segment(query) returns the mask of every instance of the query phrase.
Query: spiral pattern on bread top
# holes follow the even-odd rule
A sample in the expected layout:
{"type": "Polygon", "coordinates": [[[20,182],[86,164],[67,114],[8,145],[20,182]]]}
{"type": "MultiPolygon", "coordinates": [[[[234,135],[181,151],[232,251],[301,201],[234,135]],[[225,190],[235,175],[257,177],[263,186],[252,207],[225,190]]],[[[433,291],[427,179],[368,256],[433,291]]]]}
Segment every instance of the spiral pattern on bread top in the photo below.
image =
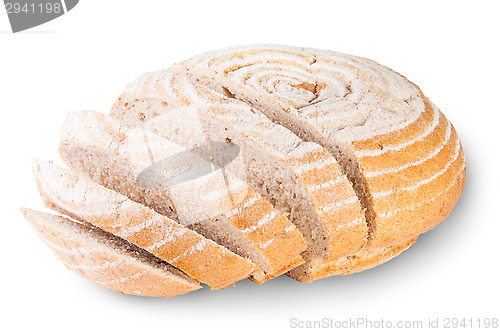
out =
{"type": "Polygon", "coordinates": [[[184,62],[187,64],[214,69],[217,73],[260,95],[269,95],[284,109],[295,110],[302,116],[309,119],[343,141],[351,141],[371,138],[377,135],[386,134],[406,126],[415,120],[425,108],[418,87],[400,75],[370,60],[339,53],[312,49],[278,46],[233,48],[204,54],[184,62]]]}

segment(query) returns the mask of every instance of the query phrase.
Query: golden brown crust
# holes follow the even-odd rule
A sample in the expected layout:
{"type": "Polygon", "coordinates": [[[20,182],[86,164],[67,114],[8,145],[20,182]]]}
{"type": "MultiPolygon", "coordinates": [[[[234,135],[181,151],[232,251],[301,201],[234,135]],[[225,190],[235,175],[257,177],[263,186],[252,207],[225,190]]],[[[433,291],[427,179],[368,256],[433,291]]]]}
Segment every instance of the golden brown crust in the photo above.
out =
{"type": "MultiPolygon", "coordinates": [[[[338,163],[328,162],[334,158],[324,149],[318,149],[298,157],[288,155],[286,161],[296,172],[297,179],[303,187],[308,189],[308,195],[318,215],[323,222],[324,231],[327,238],[327,246],[328,250],[325,258],[333,260],[359,250],[367,241],[367,229],[364,214],[360,204],[346,176],[342,174],[338,163]],[[319,166],[309,168],[305,171],[298,171],[301,167],[315,164],[319,166]]],[[[304,257],[309,259],[312,255],[306,252],[304,257]]]]}
{"type": "MultiPolygon", "coordinates": [[[[439,123],[424,139],[418,140],[402,149],[397,151],[392,151],[374,157],[370,156],[359,157],[358,162],[367,182],[375,215],[375,226],[373,232],[371,245],[376,248],[401,243],[433,228],[448,215],[461,193],[465,179],[465,161],[461,145],[455,130],[442,113],[438,111],[439,123]]],[[[433,110],[432,106],[427,102],[426,110],[421,117],[431,119],[426,122],[428,126],[421,126],[421,121],[412,124],[403,130],[414,132],[417,137],[431,126],[433,110]]],[[[407,144],[413,140],[401,141],[397,134],[394,141],[390,140],[391,133],[375,139],[384,141],[388,145],[407,144]]],[[[373,143],[366,141],[364,146],[358,143],[354,152],[361,150],[368,150],[373,143]]]]}
{"type": "Polygon", "coordinates": [[[232,210],[222,213],[231,223],[244,232],[247,237],[265,259],[269,266],[266,273],[253,275],[251,280],[262,283],[275,277],[305,262],[299,256],[307,247],[307,243],[304,239],[301,234],[290,222],[286,217],[274,210],[273,206],[250,188],[248,188],[248,197],[232,210]],[[273,216],[271,220],[259,227],[261,220],[269,215],[273,216]],[[249,201],[256,201],[250,205],[246,204],[249,201]]]}
{"type": "Polygon", "coordinates": [[[358,252],[354,255],[343,257],[335,261],[322,261],[312,262],[309,264],[305,264],[289,272],[287,275],[300,282],[311,282],[318,279],[336,275],[344,275],[363,271],[384,263],[398,255],[415,243],[418,238],[415,238],[399,245],[375,249],[372,248],[368,250],[365,249],[358,252]]]}
{"type": "Polygon", "coordinates": [[[249,277],[249,279],[259,284],[262,284],[267,281],[277,277],[299,266],[303,265],[305,261],[299,256],[296,256],[293,261],[292,261],[288,264],[283,266],[279,269],[274,272],[274,274],[259,275],[253,274],[249,277]]]}

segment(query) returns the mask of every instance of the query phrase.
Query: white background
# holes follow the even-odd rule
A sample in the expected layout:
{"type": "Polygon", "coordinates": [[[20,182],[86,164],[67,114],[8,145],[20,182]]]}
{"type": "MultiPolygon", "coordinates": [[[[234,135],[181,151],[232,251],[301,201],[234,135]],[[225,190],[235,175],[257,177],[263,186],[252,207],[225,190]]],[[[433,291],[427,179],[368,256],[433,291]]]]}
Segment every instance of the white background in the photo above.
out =
{"type": "Polygon", "coordinates": [[[498,236],[500,232],[498,167],[500,71],[499,61],[500,7],[496,1],[255,1],[115,1],[82,0],[71,12],[53,21],[22,33],[12,34],[3,7],[0,16],[0,95],[2,158],[2,172],[1,301],[8,308],[2,310],[0,326],[14,326],[9,330],[40,331],[76,331],[121,330],[160,331],[201,329],[208,330],[289,330],[292,317],[302,320],[365,318],[373,320],[422,320],[425,327],[429,318],[487,318],[500,318],[498,236]],[[231,45],[249,43],[276,43],[329,49],[371,58],[398,71],[416,83],[453,123],[462,141],[467,161],[467,177],[464,192],[450,216],[435,229],[421,236],[417,243],[397,258],[369,271],[302,284],[283,276],[260,286],[247,280],[221,291],[202,290],[170,299],[160,299],[125,296],[99,287],[67,270],[37,236],[18,210],[22,206],[42,208],[31,173],[31,157],[57,160],[59,128],[67,112],[88,109],[106,112],[127,83],[143,72],[162,68],[201,52],[231,45]]]}

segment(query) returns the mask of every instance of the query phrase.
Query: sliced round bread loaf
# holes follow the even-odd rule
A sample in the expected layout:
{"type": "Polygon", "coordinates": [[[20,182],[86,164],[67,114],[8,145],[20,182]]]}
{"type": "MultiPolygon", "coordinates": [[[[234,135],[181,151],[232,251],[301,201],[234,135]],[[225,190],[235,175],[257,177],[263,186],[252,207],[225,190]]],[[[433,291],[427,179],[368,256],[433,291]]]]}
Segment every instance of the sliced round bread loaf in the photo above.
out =
{"type": "Polygon", "coordinates": [[[74,268],[86,277],[123,292],[171,296],[200,287],[187,275],[221,289],[247,276],[260,283],[284,273],[298,281],[310,281],[328,276],[362,271],[387,261],[411,246],[421,234],[433,228],[451,212],[462,191],[465,179],[465,160],[460,141],[452,125],[418,87],[399,74],[371,60],[330,51],[275,45],[253,45],[219,50],[199,55],[165,70],[144,74],[128,85],[111,109],[111,116],[89,111],[69,114],[62,129],[60,153],[64,161],[78,174],[39,162],[35,162],[35,172],[42,197],[49,206],[81,221],[87,221],[149,250],[143,253],[148,263],[155,254],[175,277],[162,275],[161,282],[172,287],[170,292],[161,287],[145,288],[142,281],[128,282],[137,276],[150,277],[152,267],[136,269],[137,262],[128,261],[125,275],[108,268],[125,253],[108,256],[110,248],[90,235],[89,245],[78,242],[83,235],[68,219],[24,211],[29,220],[43,220],[34,224],[37,229],[57,229],[59,234],[46,238],[66,263],[75,260],[88,267],[93,256],[83,255],[73,259],[74,247],[99,256],[97,269],[103,269],[115,278],[74,268]],[[91,241],[100,242],[97,251],[91,249],[91,241]]]}

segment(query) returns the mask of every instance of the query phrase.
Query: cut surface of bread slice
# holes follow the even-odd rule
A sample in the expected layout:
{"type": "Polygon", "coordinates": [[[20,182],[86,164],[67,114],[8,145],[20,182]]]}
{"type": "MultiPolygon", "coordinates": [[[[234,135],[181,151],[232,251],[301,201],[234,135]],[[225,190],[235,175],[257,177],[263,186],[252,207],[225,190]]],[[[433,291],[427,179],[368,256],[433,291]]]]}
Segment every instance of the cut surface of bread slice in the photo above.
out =
{"type": "Polygon", "coordinates": [[[225,92],[254,106],[273,121],[288,128],[306,141],[316,142],[330,151],[342,165],[344,173],[348,175],[365,209],[370,235],[370,247],[379,248],[404,243],[437,225],[450,213],[462,190],[465,177],[465,160],[459,139],[453,127],[445,117],[423,94],[418,87],[399,74],[371,60],[328,51],[272,45],[259,45],[231,48],[203,54],[185,62],[190,77],[221,92],[225,92]]]}
{"type": "Polygon", "coordinates": [[[125,90],[113,107],[111,114],[132,125],[145,127],[163,136],[189,147],[206,137],[214,141],[233,142],[240,146],[245,171],[238,174],[282,212],[288,213],[291,221],[297,226],[308,242],[308,248],[301,256],[307,261],[301,268],[301,280],[308,279],[308,271],[325,270],[338,258],[355,253],[363,247],[367,239],[367,229],[362,209],[347,177],[341,173],[339,165],[329,152],[317,144],[303,141],[287,129],[274,123],[247,104],[188,81],[185,77],[173,71],[162,71],[142,75],[125,90]]]}
{"type": "Polygon", "coordinates": [[[152,255],[121,239],[90,225],[68,219],[64,217],[23,208],[21,212],[36,230],[41,239],[49,246],[54,253],[65,265],[69,269],[89,280],[99,285],[122,293],[154,297],[170,297],[183,294],[201,288],[197,282],[179,270],[152,255]]]}
{"type": "Polygon", "coordinates": [[[256,269],[256,265],[208,239],[205,238],[170,219],[157,213],[150,209],[69,170],[40,160],[35,160],[33,165],[35,177],[41,195],[47,206],[75,219],[85,221],[132,243],[162,259],[183,271],[195,279],[207,284],[215,289],[221,289],[233,284],[237,281],[246,278],[256,269]]]}
{"type": "Polygon", "coordinates": [[[157,177],[149,176],[150,182],[155,182],[153,186],[145,188],[138,185],[137,181],[151,165],[175,157],[179,164],[186,163],[188,167],[197,168],[196,160],[181,155],[185,150],[171,141],[139,128],[133,128],[123,125],[116,119],[107,115],[87,111],[69,115],[62,129],[60,153],[65,162],[74,170],[107,187],[123,194],[162,213],[166,210],[181,223],[261,266],[252,275],[252,279],[261,283],[303,263],[299,253],[305,250],[307,245],[301,234],[289,220],[247,185],[227,171],[223,175],[222,171],[212,172],[199,177],[175,184],[169,183],[168,169],[157,177]]]}

